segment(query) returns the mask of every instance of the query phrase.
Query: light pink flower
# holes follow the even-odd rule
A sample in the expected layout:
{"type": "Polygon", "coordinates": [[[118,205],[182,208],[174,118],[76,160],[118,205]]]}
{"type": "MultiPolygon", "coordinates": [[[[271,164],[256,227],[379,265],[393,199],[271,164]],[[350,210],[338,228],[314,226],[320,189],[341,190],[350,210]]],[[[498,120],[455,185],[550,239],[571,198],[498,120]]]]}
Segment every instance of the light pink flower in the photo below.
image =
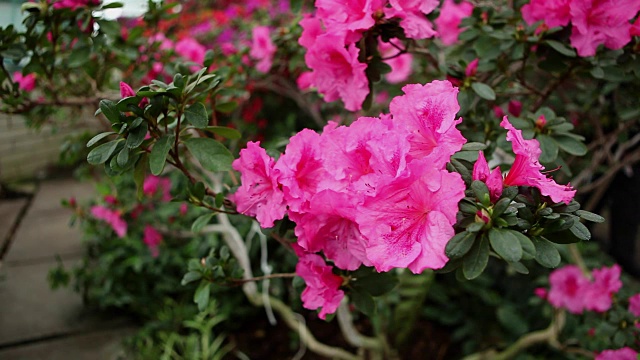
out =
{"type": "Polygon", "coordinates": [[[625,347],[620,349],[614,350],[605,350],[603,351],[595,357],[595,360],[638,360],[638,353],[634,350],[628,347],[625,347]]]}
{"type": "Polygon", "coordinates": [[[335,313],[341,302],[344,297],[344,291],[339,289],[342,284],[343,280],[340,276],[333,274],[331,266],[326,265],[325,261],[320,256],[313,254],[304,254],[300,256],[296,269],[296,273],[306,282],[306,287],[301,296],[304,308],[312,310],[322,308],[319,314],[320,319],[325,319],[327,314],[335,313]]]}
{"type": "Polygon", "coordinates": [[[631,312],[634,316],[639,317],[640,317],[640,293],[634,295],[629,298],[629,312],[631,312]]]}
{"type": "Polygon", "coordinates": [[[499,167],[497,167],[491,172],[483,152],[479,151],[478,159],[474,165],[472,176],[472,180],[479,180],[485,182],[489,190],[491,202],[494,202],[499,199],[502,194],[503,188],[503,181],[501,172],[499,167]]]}
{"type": "Polygon", "coordinates": [[[199,65],[203,64],[206,51],[205,47],[193,38],[185,38],[176,43],[175,48],[175,52],[183,58],[198,64],[199,65]]]}
{"type": "Polygon", "coordinates": [[[465,186],[459,174],[418,165],[411,169],[410,176],[399,178],[388,185],[374,197],[365,199],[356,216],[361,232],[368,240],[366,251],[367,257],[378,271],[388,271],[393,268],[408,268],[415,273],[421,273],[425,268],[436,269],[442,268],[448,260],[444,251],[445,246],[454,234],[453,226],[458,208],[458,203],[464,196],[465,186]]]}
{"type": "Polygon", "coordinates": [[[167,178],[164,178],[152,175],[150,175],[143,181],[143,193],[150,197],[154,196],[158,191],[162,191],[162,201],[169,202],[172,198],[170,193],[171,187],[171,180],[167,178]]]}
{"type": "Polygon", "coordinates": [[[154,258],[158,257],[159,253],[158,246],[163,240],[162,234],[155,229],[155,228],[150,225],[146,225],[144,229],[143,240],[147,246],[151,253],[154,258]]]}
{"type": "Polygon", "coordinates": [[[455,126],[461,122],[461,118],[456,120],[455,116],[459,109],[457,98],[458,89],[453,87],[449,81],[436,81],[424,85],[416,84],[410,84],[403,87],[404,95],[395,97],[390,104],[390,111],[393,116],[394,124],[405,129],[410,133],[408,140],[411,145],[410,156],[414,159],[428,162],[437,169],[443,169],[453,154],[461,149],[466,140],[455,126]]]}
{"type": "Polygon", "coordinates": [[[565,308],[570,312],[576,314],[582,313],[585,308],[585,291],[589,284],[588,280],[577,266],[573,265],[567,265],[552,272],[549,278],[551,286],[548,295],[548,301],[554,306],[558,308],[565,308]]]}
{"type": "Polygon", "coordinates": [[[13,81],[19,84],[19,89],[26,92],[31,92],[35,87],[36,80],[36,76],[35,73],[31,73],[24,76],[23,76],[21,72],[14,72],[13,75],[13,81]]]}
{"type": "Polygon", "coordinates": [[[389,43],[380,41],[379,43],[380,53],[383,58],[393,57],[383,61],[391,67],[391,72],[385,74],[385,79],[390,83],[394,84],[406,81],[412,72],[413,54],[407,53],[398,56],[392,57],[401,51],[389,43]]]}
{"type": "Polygon", "coordinates": [[[261,146],[259,142],[247,142],[247,148],[240,151],[240,157],[233,162],[232,167],[241,173],[241,184],[237,191],[231,196],[231,200],[236,203],[238,212],[251,216],[255,216],[260,224],[264,228],[268,228],[273,226],[275,221],[283,218],[286,211],[286,206],[284,202],[284,195],[278,184],[277,177],[278,172],[274,170],[274,161],[261,146]]]}
{"type": "Polygon", "coordinates": [[[616,264],[609,268],[594,269],[592,272],[593,278],[593,282],[589,284],[585,293],[585,309],[600,312],[604,312],[610,309],[612,304],[612,296],[619,291],[622,286],[620,279],[621,267],[616,264]]]}
{"type": "Polygon", "coordinates": [[[532,25],[537,21],[544,20],[544,23],[549,27],[565,26],[568,25],[571,18],[570,11],[570,5],[573,0],[531,0],[529,4],[524,5],[521,9],[523,17],[527,24],[532,25]]]}
{"type": "Polygon", "coordinates": [[[459,34],[464,30],[459,27],[461,20],[471,15],[473,11],[473,5],[467,1],[463,1],[457,4],[452,0],[444,0],[442,7],[440,11],[440,16],[435,21],[439,36],[444,45],[451,45],[457,42],[459,34]]]}
{"type": "Polygon", "coordinates": [[[252,31],[252,43],[250,52],[250,56],[254,59],[259,61],[256,66],[256,68],[259,72],[268,73],[272,65],[274,55],[277,49],[270,37],[270,29],[266,26],[255,26],[252,31]]]}
{"type": "Polygon", "coordinates": [[[640,0],[613,0],[609,1],[599,0],[573,0],[570,5],[571,21],[573,25],[570,40],[572,45],[576,48],[579,55],[584,57],[595,55],[598,45],[603,44],[610,49],[619,49],[631,41],[631,25],[629,21],[634,18],[640,9],[640,0]]]}
{"type": "Polygon", "coordinates": [[[96,205],[91,208],[91,214],[97,219],[102,220],[108,223],[112,228],[117,235],[121,238],[125,236],[127,232],[127,223],[122,219],[119,211],[109,209],[103,206],[96,205]]]}
{"type": "Polygon", "coordinates": [[[312,75],[312,82],[324,96],[325,101],[332,102],[339,98],[343,100],[346,110],[355,111],[360,109],[364,100],[369,92],[368,81],[365,72],[367,65],[358,61],[359,49],[352,43],[346,49],[344,39],[339,36],[327,34],[318,37],[315,44],[305,55],[305,60],[308,67],[313,70],[312,75]]]}
{"type": "Polygon", "coordinates": [[[134,90],[132,89],[130,85],[126,83],[121,81],[120,84],[120,93],[122,98],[131,97],[136,95],[134,90]]]}
{"type": "Polygon", "coordinates": [[[516,155],[515,160],[504,181],[505,186],[533,186],[537,188],[541,191],[542,195],[549,196],[554,203],[563,202],[567,204],[573,199],[576,191],[572,189],[569,185],[562,185],[558,184],[552,179],[541,173],[544,168],[538,161],[541,152],[538,140],[525,140],[522,136],[522,131],[514,128],[505,115],[500,125],[507,130],[507,140],[512,143],[513,150],[516,155]]]}
{"type": "Polygon", "coordinates": [[[437,34],[432,25],[425,15],[431,13],[439,4],[439,0],[389,0],[391,7],[383,9],[387,18],[400,18],[400,25],[404,30],[406,37],[414,39],[423,39],[433,37],[437,34]]]}

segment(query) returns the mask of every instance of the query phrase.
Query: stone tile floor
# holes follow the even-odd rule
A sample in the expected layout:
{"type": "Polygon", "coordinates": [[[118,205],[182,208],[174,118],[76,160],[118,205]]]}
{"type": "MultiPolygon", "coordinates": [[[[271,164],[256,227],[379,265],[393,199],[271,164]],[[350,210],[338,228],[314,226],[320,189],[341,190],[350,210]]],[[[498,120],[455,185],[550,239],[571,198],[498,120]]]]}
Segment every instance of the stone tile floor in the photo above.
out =
{"type": "Polygon", "coordinates": [[[82,257],[81,235],[78,229],[69,227],[70,213],[60,205],[61,199],[73,196],[79,200],[90,197],[93,193],[93,185],[69,179],[45,180],[37,186],[33,199],[0,200],[0,249],[5,248],[4,256],[0,261],[0,360],[31,359],[109,360],[122,358],[123,354],[120,343],[124,336],[134,331],[132,325],[125,319],[93,312],[83,307],[81,297],[70,289],[51,290],[47,280],[48,271],[56,265],[56,255],[68,266],[82,257]]]}

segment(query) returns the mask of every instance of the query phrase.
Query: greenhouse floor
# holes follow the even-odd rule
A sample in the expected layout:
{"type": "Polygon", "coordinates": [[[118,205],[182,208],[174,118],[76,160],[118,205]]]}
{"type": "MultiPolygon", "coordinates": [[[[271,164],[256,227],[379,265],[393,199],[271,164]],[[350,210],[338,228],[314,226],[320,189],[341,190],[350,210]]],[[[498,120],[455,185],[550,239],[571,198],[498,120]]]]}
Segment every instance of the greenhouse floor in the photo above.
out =
{"type": "Polygon", "coordinates": [[[27,359],[31,360],[84,359],[119,359],[123,353],[121,345],[122,338],[133,331],[133,325],[123,318],[88,310],[83,306],[81,296],[69,288],[51,290],[47,278],[48,272],[58,264],[59,258],[67,269],[82,258],[81,236],[78,229],[69,227],[70,211],[61,206],[61,199],[74,196],[78,201],[89,197],[93,194],[92,185],[68,179],[46,180],[34,187],[33,197],[7,200],[0,199],[0,269],[0,359],[6,360],[27,359]]]}

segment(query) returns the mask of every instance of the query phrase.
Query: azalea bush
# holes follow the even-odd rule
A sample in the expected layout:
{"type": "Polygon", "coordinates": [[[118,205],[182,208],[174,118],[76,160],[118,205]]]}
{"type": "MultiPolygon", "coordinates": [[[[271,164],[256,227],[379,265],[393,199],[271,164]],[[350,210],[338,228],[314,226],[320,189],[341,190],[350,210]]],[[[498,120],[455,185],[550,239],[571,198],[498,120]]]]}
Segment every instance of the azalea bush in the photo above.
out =
{"type": "MultiPolygon", "coordinates": [[[[151,3],[144,18],[116,22],[101,19],[100,12],[119,5],[80,1],[26,3],[25,32],[3,28],[2,58],[23,71],[12,76],[3,62],[2,110],[45,120],[61,107],[93,104],[106,129],[88,141],[87,163],[103,166],[108,176],[134,178],[130,198],[143,200],[151,184],[166,189],[158,176],[172,173],[181,189],[161,195],[202,212],[192,220],[179,204],[165,206],[186,234],[209,251],[185,246],[166,252],[191,252],[192,261],[183,261],[181,284],[201,311],[207,311],[212,296],[231,283],[239,286],[250,305],[264,307],[269,322],[286,322],[304,347],[322,356],[339,359],[412,357],[408,339],[427,320],[445,327],[450,340],[464,345],[448,355],[478,359],[512,358],[524,352],[541,357],[637,358],[639,342],[637,285],[597,249],[589,246],[591,224],[606,221],[594,212],[616,175],[631,172],[640,158],[638,127],[639,103],[633,95],[640,86],[638,1],[536,1],[482,2],[373,0],[340,2],[317,0],[313,4],[297,1],[151,3]],[[300,305],[325,321],[335,321],[348,346],[328,345],[318,340],[300,315],[300,305]],[[473,306],[453,299],[460,296],[479,299],[473,306]],[[218,241],[198,240],[204,233],[218,241]]],[[[142,230],[135,247],[148,250],[151,268],[163,255],[163,219],[125,221],[117,203],[107,203],[83,212],[88,222],[101,224],[108,237],[125,239],[130,222],[142,230]]],[[[107,242],[97,262],[124,248],[129,245],[107,242]]]]}

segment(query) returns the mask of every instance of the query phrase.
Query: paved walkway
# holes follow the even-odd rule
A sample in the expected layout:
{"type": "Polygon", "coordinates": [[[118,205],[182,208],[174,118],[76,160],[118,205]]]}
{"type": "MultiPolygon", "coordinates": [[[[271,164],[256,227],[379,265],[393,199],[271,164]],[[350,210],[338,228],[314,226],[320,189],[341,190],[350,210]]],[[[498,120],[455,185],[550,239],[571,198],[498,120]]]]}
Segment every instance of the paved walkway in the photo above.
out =
{"type": "Polygon", "coordinates": [[[0,200],[0,249],[7,248],[0,262],[0,359],[7,360],[25,359],[34,360],[76,359],[81,360],[122,359],[121,341],[124,335],[131,333],[132,326],[124,319],[94,312],[83,307],[81,297],[69,288],[50,290],[47,278],[48,270],[56,266],[56,256],[60,257],[67,268],[81,259],[83,251],[79,229],[69,227],[70,211],[60,206],[61,199],[73,196],[80,201],[93,195],[93,185],[65,179],[44,181],[36,190],[33,199],[0,200]]]}

